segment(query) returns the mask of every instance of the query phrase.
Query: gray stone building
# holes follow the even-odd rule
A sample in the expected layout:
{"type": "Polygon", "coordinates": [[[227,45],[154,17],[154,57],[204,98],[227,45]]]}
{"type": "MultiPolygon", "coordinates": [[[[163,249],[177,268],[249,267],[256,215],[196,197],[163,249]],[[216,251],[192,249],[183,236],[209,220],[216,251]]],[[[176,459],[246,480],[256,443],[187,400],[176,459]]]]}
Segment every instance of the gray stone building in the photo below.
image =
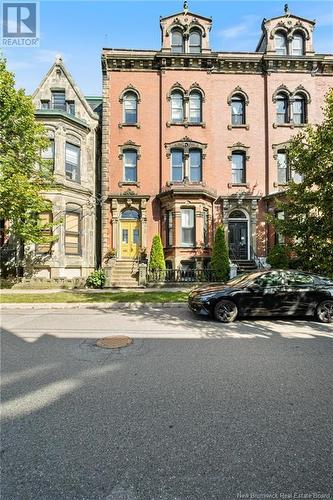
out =
{"type": "Polygon", "coordinates": [[[43,219],[59,223],[54,226],[53,233],[55,240],[51,245],[37,245],[35,251],[40,257],[35,275],[47,278],[73,278],[86,277],[98,263],[98,232],[95,227],[98,216],[99,157],[98,153],[99,131],[99,112],[101,100],[97,97],[84,97],[59,56],[32,96],[36,109],[36,118],[45,124],[50,143],[48,149],[43,153],[44,157],[53,161],[56,188],[42,194],[52,203],[52,212],[43,214],[43,219]]]}

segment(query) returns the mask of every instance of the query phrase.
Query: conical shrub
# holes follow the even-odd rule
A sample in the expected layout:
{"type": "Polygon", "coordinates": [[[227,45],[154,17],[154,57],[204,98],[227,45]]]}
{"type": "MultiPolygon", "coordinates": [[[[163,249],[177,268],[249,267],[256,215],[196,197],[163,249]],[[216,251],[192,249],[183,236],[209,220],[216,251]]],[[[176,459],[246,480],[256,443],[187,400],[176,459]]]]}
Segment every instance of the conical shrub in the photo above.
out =
{"type": "Polygon", "coordinates": [[[166,267],[163,248],[161,239],[159,235],[155,235],[153,239],[152,244],[150,255],[149,266],[150,271],[163,271],[167,268],[166,267]]]}
{"type": "Polygon", "coordinates": [[[230,268],[228,250],[225,238],[225,234],[223,226],[219,225],[216,230],[214,240],[212,252],[211,264],[211,268],[217,281],[221,281],[225,282],[228,281],[230,268]]]}

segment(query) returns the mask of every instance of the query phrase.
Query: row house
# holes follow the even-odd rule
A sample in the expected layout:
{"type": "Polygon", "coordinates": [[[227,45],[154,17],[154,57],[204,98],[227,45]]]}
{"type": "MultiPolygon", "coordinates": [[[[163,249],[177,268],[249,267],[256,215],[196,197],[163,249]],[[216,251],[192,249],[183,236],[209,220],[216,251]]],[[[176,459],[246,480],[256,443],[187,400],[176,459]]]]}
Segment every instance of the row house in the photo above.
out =
{"type": "Polygon", "coordinates": [[[161,37],[161,50],[102,49],[103,92],[102,149],[101,177],[102,181],[102,255],[115,250],[119,266],[124,261],[135,261],[144,247],[149,250],[153,236],[160,233],[163,243],[167,265],[174,268],[203,267],[209,262],[214,232],[217,224],[224,224],[232,261],[248,261],[266,256],[271,240],[265,214],[275,209],[271,200],[281,191],[292,176],[297,181],[299,175],[288,168],[288,143],[292,136],[308,124],[321,122],[325,95],[332,85],[333,56],[315,53],[313,42],[314,21],[292,15],[286,6],[284,15],[263,21],[261,37],[255,52],[237,53],[213,51],[209,45],[213,19],[189,12],[185,2],[183,11],[160,19],[161,37]]]}
{"type": "Polygon", "coordinates": [[[92,97],[88,98],[84,97],[59,56],[32,96],[36,110],[35,115],[37,120],[44,123],[49,139],[49,147],[42,153],[44,157],[52,162],[55,179],[55,188],[51,191],[43,193],[44,197],[50,201],[51,211],[40,215],[44,221],[56,223],[53,230],[54,242],[50,245],[37,245],[35,249],[37,258],[37,276],[47,278],[75,278],[88,276],[95,269],[98,245],[98,225],[97,221],[98,209],[98,195],[99,119],[99,110],[101,106],[101,99],[92,97]]]}

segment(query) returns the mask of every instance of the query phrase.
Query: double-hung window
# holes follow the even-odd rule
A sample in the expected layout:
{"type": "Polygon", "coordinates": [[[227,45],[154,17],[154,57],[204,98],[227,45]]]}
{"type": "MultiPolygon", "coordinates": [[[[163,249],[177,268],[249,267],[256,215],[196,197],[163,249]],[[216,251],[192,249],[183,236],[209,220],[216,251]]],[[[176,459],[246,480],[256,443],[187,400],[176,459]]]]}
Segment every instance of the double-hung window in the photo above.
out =
{"type": "Polygon", "coordinates": [[[48,160],[52,166],[52,169],[54,169],[55,153],[55,146],[54,139],[49,139],[49,143],[48,147],[44,150],[42,151],[42,155],[41,155],[44,160],[48,160]]]}
{"type": "Polygon", "coordinates": [[[277,156],[278,184],[286,184],[289,180],[289,172],[287,155],[286,151],[278,151],[277,156]]]}
{"type": "Polygon", "coordinates": [[[305,98],[301,95],[296,95],[294,99],[292,107],[293,111],[293,123],[299,125],[306,123],[306,107],[305,98]]]}
{"type": "Polygon", "coordinates": [[[184,51],[184,41],[182,32],[179,30],[172,30],[171,37],[171,52],[174,53],[183,53],[184,51]]]}
{"type": "Polygon", "coordinates": [[[75,182],[80,182],[80,147],[76,145],[66,142],[65,153],[65,170],[66,178],[75,182]]]}
{"type": "Polygon", "coordinates": [[[193,182],[200,182],[202,179],[202,155],[200,150],[198,150],[192,149],[194,150],[190,150],[189,159],[189,180],[193,182]]]}
{"type": "Polygon", "coordinates": [[[231,102],[231,113],[232,125],[241,125],[245,124],[245,102],[243,97],[238,95],[236,95],[232,97],[231,102]]]}
{"type": "Polygon", "coordinates": [[[65,91],[53,91],[51,92],[52,96],[52,108],[58,110],[67,112],[66,106],[66,102],[65,91]]]}
{"type": "Polygon", "coordinates": [[[200,92],[194,91],[190,93],[189,100],[189,122],[193,124],[200,124],[202,121],[202,96],[200,92]]]}
{"type": "Polygon", "coordinates": [[[183,246],[195,246],[195,208],[181,208],[181,242],[183,246]]]}
{"type": "Polygon", "coordinates": [[[189,39],[189,53],[200,53],[201,51],[201,34],[198,30],[194,30],[190,32],[189,39]]]}
{"type": "Polygon", "coordinates": [[[65,220],[65,254],[70,255],[76,255],[80,254],[81,250],[80,239],[80,226],[81,212],[79,209],[71,208],[66,209],[65,220]]]}
{"type": "Polygon", "coordinates": [[[275,41],[275,44],[276,54],[281,55],[287,55],[287,40],[286,36],[282,33],[276,33],[274,37],[275,41]]]}
{"type": "Polygon", "coordinates": [[[232,153],[232,183],[235,184],[244,184],[246,181],[245,158],[245,153],[241,151],[239,152],[238,153],[237,151],[232,153]]]}
{"type": "Polygon", "coordinates": [[[203,212],[203,240],[205,248],[209,243],[209,218],[208,209],[204,209],[203,212]]]}
{"type": "Polygon", "coordinates": [[[289,102],[288,97],[284,94],[279,94],[276,99],[276,118],[277,124],[281,124],[288,123],[289,121],[289,102]]]}
{"type": "Polygon", "coordinates": [[[171,121],[174,123],[182,123],[184,119],[184,101],[183,96],[181,92],[173,92],[171,95],[171,121]]]}
{"type": "MultiPolygon", "coordinates": [[[[45,240],[49,239],[50,240],[52,236],[52,227],[51,225],[53,221],[52,211],[47,211],[49,212],[44,212],[39,215],[40,225],[41,223],[42,229],[42,235],[45,239],[45,240]]],[[[46,254],[50,253],[52,244],[50,241],[45,241],[47,242],[39,243],[36,247],[36,252],[39,254],[46,254]]]]}
{"type": "Polygon", "coordinates": [[[124,109],[124,113],[123,120],[125,124],[129,124],[129,125],[138,123],[137,122],[137,97],[135,93],[133,92],[127,92],[124,97],[123,101],[124,109]]]}
{"type": "Polygon", "coordinates": [[[133,150],[128,150],[124,151],[124,181],[127,182],[136,182],[137,180],[137,152],[133,150]]]}
{"type": "Polygon", "coordinates": [[[172,177],[172,181],[178,182],[182,182],[184,178],[184,156],[183,151],[178,149],[174,149],[171,153],[171,157],[172,177]]]}

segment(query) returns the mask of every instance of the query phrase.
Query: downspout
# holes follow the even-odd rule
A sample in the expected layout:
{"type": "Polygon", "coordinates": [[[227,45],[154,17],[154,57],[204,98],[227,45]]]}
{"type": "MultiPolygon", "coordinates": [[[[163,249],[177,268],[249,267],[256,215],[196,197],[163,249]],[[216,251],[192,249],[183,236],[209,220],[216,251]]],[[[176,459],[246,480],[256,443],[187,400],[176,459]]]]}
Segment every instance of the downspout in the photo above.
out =
{"type": "MultiPolygon", "coordinates": [[[[162,119],[163,115],[162,106],[163,102],[162,97],[162,77],[163,71],[161,67],[159,69],[159,194],[162,190],[162,163],[163,159],[162,150],[162,136],[163,132],[162,127],[162,119]]],[[[159,219],[159,231],[162,239],[162,219],[161,200],[159,199],[160,218],[159,219]]]]}

